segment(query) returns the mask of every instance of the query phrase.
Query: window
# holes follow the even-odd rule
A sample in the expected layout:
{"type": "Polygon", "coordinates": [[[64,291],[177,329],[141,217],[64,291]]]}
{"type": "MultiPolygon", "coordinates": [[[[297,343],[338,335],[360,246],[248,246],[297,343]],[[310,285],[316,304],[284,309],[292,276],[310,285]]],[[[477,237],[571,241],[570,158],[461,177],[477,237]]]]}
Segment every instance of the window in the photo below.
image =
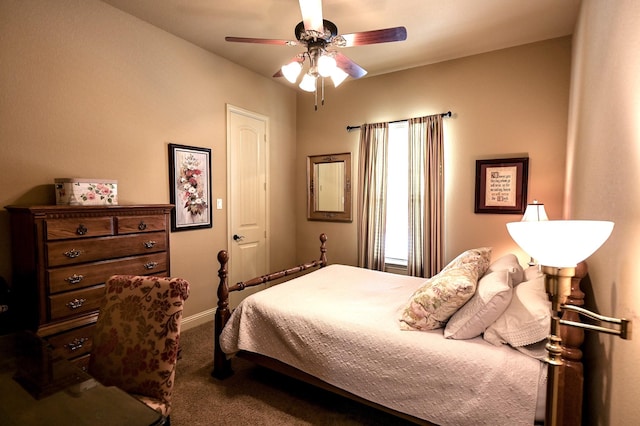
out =
{"type": "Polygon", "coordinates": [[[408,158],[409,134],[407,121],[389,123],[387,178],[387,198],[386,221],[385,250],[385,263],[395,265],[407,265],[408,257],[408,173],[409,163],[408,158]]]}

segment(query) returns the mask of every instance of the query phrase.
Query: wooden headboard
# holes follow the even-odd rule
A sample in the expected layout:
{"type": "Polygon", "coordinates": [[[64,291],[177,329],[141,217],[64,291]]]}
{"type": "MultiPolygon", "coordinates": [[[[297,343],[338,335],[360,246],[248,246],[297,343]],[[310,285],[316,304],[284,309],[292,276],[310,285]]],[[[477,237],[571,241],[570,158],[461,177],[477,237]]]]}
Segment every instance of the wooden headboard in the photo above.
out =
{"type": "MultiPolygon", "coordinates": [[[[580,426],[581,422],[584,378],[581,347],[584,341],[584,330],[580,328],[561,325],[561,335],[563,346],[562,359],[564,363],[560,376],[560,411],[557,416],[562,422],[561,424],[567,426],[571,425],[580,426]]],[[[585,294],[581,290],[580,283],[587,276],[588,270],[587,264],[583,260],[576,268],[575,275],[571,281],[571,291],[565,303],[581,307],[584,305],[585,294]]],[[[580,322],[580,316],[575,312],[564,310],[561,319],[580,322]]]]}

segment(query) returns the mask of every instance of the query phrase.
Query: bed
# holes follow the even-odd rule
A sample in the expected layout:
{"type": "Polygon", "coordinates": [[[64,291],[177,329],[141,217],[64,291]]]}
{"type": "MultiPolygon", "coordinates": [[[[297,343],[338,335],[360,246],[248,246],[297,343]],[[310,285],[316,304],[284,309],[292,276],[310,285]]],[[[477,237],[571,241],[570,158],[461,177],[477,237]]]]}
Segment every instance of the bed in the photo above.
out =
{"type": "MultiPolygon", "coordinates": [[[[231,358],[238,356],[385,411],[418,424],[455,425],[514,425],[544,423],[547,366],[542,360],[549,321],[540,313],[548,307],[541,276],[535,268],[514,267],[514,254],[489,260],[486,248],[469,250],[457,257],[438,275],[429,279],[399,275],[338,264],[329,265],[326,256],[326,234],[320,236],[320,258],[308,263],[228,286],[227,251],[217,254],[220,265],[217,309],[215,319],[214,377],[222,379],[232,375],[231,358]],[[432,305],[434,282],[447,274],[460,281],[459,268],[477,271],[471,297],[467,295],[447,312],[441,308],[463,292],[458,286],[447,302],[437,301],[438,308],[421,317],[425,288],[432,292],[427,298],[432,305]],[[229,292],[292,277],[296,277],[249,296],[231,313],[228,306],[229,292]],[[484,317],[478,315],[479,305],[483,305],[484,317]]],[[[564,424],[579,423],[582,393],[582,369],[578,347],[581,343],[580,336],[565,336],[570,343],[562,379],[561,417],[568,419],[564,424]]],[[[571,297],[580,298],[579,278],[571,297]]],[[[578,275],[584,276],[587,270],[583,267],[578,275]]]]}

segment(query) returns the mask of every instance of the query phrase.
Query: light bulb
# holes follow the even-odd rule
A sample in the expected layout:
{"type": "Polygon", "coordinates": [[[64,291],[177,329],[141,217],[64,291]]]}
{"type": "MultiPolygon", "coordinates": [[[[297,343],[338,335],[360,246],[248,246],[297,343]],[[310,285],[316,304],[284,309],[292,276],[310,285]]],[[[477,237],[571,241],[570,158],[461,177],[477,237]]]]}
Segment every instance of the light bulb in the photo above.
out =
{"type": "Polygon", "coordinates": [[[324,54],[319,57],[317,65],[318,73],[323,77],[327,77],[331,76],[334,71],[336,67],[336,60],[332,56],[324,54]]]}
{"type": "Polygon", "coordinates": [[[301,63],[297,61],[293,61],[288,64],[281,66],[281,70],[285,78],[291,83],[295,83],[302,68],[301,63]]]}
{"type": "Polygon", "coordinates": [[[331,78],[334,84],[334,87],[338,87],[348,76],[348,74],[340,68],[336,67],[331,75],[331,78]]]}
{"type": "Polygon", "coordinates": [[[305,74],[299,86],[302,90],[304,90],[308,92],[314,92],[316,89],[316,77],[313,76],[307,73],[308,74],[305,74]]]}

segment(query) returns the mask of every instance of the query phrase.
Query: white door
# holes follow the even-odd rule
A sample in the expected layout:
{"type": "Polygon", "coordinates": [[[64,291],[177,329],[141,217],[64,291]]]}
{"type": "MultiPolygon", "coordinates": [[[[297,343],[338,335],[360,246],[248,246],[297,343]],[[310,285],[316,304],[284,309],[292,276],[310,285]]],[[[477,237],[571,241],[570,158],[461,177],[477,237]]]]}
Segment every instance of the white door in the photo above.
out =
{"type": "MultiPolygon", "coordinates": [[[[267,173],[268,154],[267,150],[268,118],[233,106],[227,105],[228,208],[229,268],[229,285],[268,273],[268,213],[267,202],[268,198],[267,173]]],[[[240,300],[259,288],[232,293],[230,299],[231,308],[235,307],[240,300]]]]}

